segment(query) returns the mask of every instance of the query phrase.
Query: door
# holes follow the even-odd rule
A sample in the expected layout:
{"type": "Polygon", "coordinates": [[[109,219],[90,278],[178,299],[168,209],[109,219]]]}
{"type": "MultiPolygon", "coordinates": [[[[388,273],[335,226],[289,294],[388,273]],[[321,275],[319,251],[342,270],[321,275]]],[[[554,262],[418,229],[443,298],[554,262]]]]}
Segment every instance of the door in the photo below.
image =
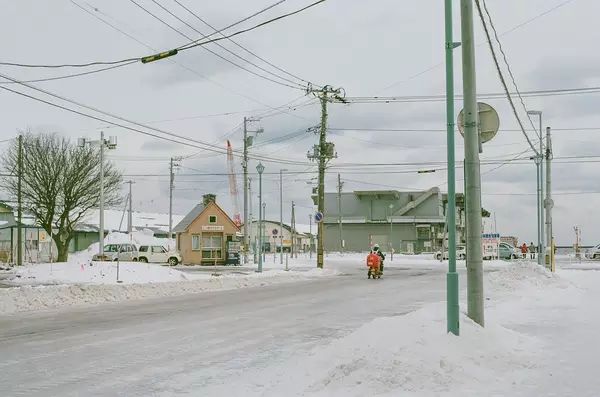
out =
{"type": "Polygon", "coordinates": [[[167,261],[166,254],[166,250],[161,246],[152,246],[152,253],[151,258],[152,258],[151,262],[156,263],[166,263],[167,261]]]}

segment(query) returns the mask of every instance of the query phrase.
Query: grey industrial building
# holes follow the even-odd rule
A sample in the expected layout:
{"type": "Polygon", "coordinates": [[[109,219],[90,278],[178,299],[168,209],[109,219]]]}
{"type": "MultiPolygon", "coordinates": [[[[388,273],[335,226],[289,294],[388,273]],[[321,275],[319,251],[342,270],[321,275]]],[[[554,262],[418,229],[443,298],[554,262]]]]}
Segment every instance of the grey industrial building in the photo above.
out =
{"type": "MultiPolygon", "coordinates": [[[[393,248],[395,252],[416,253],[437,251],[444,243],[445,216],[447,205],[447,195],[442,193],[439,188],[435,187],[425,191],[402,192],[394,190],[383,190],[325,193],[324,230],[324,247],[326,251],[340,251],[343,243],[343,250],[356,252],[368,250],[370,246],[376,243],[386,252],[393,248]]],[[[457,194],[457,242],[464,242],[464,202],[462,194],[457,194]]],[[[486,210],[483,215],[488,215],[486,210]]]]}

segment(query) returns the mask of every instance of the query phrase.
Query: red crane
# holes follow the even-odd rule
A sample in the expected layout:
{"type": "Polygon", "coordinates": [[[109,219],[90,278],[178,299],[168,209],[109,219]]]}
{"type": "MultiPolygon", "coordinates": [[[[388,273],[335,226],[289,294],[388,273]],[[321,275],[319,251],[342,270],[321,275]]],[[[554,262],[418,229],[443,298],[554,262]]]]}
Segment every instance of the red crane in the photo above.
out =
{"type": "Polygon", "coordinates": [[[234,207],[234,214],[233,219],[238,228],[241,224],[241,218],[239,208],[239,194],[237,184],[235,168],[233,152],[231,144],[229,140],[227,140],[227,160],[228,166],[229,182],[230,194],[234,207]]]}

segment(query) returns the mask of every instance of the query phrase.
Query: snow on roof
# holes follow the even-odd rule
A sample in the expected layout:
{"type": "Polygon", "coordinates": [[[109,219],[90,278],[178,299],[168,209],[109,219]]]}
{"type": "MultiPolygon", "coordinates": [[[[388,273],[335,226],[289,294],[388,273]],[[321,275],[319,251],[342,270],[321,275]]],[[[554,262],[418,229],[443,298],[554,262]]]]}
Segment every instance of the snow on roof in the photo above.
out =
{"type": "Polygon", "coordinates": [[[204,211],[205,207],[204,203],[199,203],[182,219],[177,224],[174,228],[173,231],[177,233],[185,232],[189,225],[204,211]]]}
{"type": "MultiPolygon", "coordinates": [[[[168,232],[169,222],[169,213],[152,213],[135,211],[132,213],[133,229],[139,229],[150,228],[168,232]]],[[[122,210],[104,210],[104,226],[105,230],[114,231],[126,231],[128,218],[126,211],[124,215],[122,210]]],[[[91,211],[81,223],[86,225],[98,227],[99,223],[99,210],[96,209],[91,211]]],[[[185,218],[181,215],[173,214],[173,226],[185,218]]]]}

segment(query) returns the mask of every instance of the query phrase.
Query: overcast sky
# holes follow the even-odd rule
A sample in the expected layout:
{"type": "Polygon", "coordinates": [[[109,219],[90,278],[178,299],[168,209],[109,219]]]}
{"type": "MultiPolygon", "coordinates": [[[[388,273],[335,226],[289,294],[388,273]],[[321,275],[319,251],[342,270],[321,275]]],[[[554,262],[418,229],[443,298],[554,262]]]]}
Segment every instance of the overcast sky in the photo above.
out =
{"type": "MultiPolygon", "coordinates": [[[[241,122],[244,116],[268,115],[251,128],[263,127],[265,132],[256,138],[253,153],[309,164],[306,153],[317,141],[314,133],[291,134],[317,124],[321,113],[318,103],[298,89],[282,86],[258,77],[198,47],[168,60],[144,65],[140,63],[97,74],[35,84],[41,88],[97,108],[183,136],[225,147],[227,137],[238,151],[242,142],[241,122]],[[269,110],[291,102],[291,107],[269,117],[269,110]],[[267,143],[282,135],[291,135],[283,142],[267,143]]],[[[314,8],[235,38],[237,42],[277,67],[310,82],[344,88],[348,96],[434,95],[445,93],[443,0],[328,0],[314,8]]],[[[2,0],[2,61],[41,64],[57,64],[119,59],[152,54],[143,44],[162,51],[189,41],[126,0],[73,0],[92,13],[125,33],[119,32],[78,7],[71,1],[2,0]]],[[[134,209],[168,213],[168,166],[170,156],[192,156],[184,160],[176,178],[174,211],[185,215],[204,193],[217,193],[217,201],[228,210],[232,209],[227,175],[191,176],[197,172],[222,174],[227,172],[226,156],[149,137],[57,109],[5,91],[0,91],[1,140],[16,136],[17,130],[54,131],[72,137],[98,138],[100,131],[118,136],[118,148],[109,155],[126,175],[154,175],[134,177],[134,209]]],[[[596,27],[600,4],[591,0],[486,0],[521,91],[600,86],[600,53],[596,50],[600,32],[596,27]]],[[[329,171],[326,191],[333,191],[340,171],[345,190],[445,188],[446,171],[426,174],[388,172],[432,168],[447,159],[444,132],[375,132],[336,130],[329,133],[339,157],[331,163],[433,162],[433,166],[387,166],[385,175],[370,168],[329,171]]],[[[571,245],[574,240],[573,225],[581,226],[584,244],[600,243],[598,163],[590,162],[575,164],[558,159],[553,169],[555,234],[560,245],[571,245]]],[[[496,215],[498,232],[536,242],[535,165],[518,163],[503,166],[482,164],[483,206],[496,215]]],[[[554,157],[598,156],[600,137],[599,94],[524,98],[528,109],[543,110],[544,126],[556,128],[597,128],[593,130],[554,131],[554,157]]],[[[445,102],[413,103],[330,105],[330,128],[445,129],[445,102]]],[[[316,174],[312,164],[285,165],[267,162],[263,184],[268,218],[279,219],[279,171],[283,166],[296,174],[284,176],[284,219],[289,222],[291,201],[298,203],[297,223],[307,223],[311,212],[310,181],[316,174]]],[[[485,100],[499,110],[501,129],[495,139],[485,145],[482,159],[508,159],[528,149],[506,100],[485,100]]],[[[272,4],[274,0],[199,2],[179,0],[212,26],[223,27],[272,4]]],[[[501,92],[501,86],[486,44],[476,47],[478,93],[501,92]]],[[[26,69],[0,65],[0,73],[23,80],[59,76],[82,69],[26,69]]],[[[200,35],[159,8],[152,0],[135,1],[191,38],[200,35]]],[[[289,0],[232,31],[305,6],[311,0],[289,0]]],[[[156,0],[203,34],[213,32],[172,0],[156,0]]],[[[225,40],[222,45],[242,57],[278,75],[283,73],[225,40]]],[[[265,73],[213,44],[207,48],[251,71],[265,73]]],[[[455,58],[456,94],[462,91],[459,49],[455,58]]],[[[459,2],[455,1],[455,40],[460,39],[459,2]]],[[[477,43],[485,43],[480,21],[475,19],[477,43]]],[[[44,95],[15,84],[6,86],[47,99],[44,95]]],[[[462,137],[457,135],[457,159],[463,159],[462,137]]],[[[240,160],[236,159],[237,172],[241,172],[240,160]]],[[[255,174],[256,160],[249,165],[255,174]]],[[[463,103],[456,101],[457,114],[463,103]]],[[[259,185],[253,181],[253,194],[259,185]]]]}

